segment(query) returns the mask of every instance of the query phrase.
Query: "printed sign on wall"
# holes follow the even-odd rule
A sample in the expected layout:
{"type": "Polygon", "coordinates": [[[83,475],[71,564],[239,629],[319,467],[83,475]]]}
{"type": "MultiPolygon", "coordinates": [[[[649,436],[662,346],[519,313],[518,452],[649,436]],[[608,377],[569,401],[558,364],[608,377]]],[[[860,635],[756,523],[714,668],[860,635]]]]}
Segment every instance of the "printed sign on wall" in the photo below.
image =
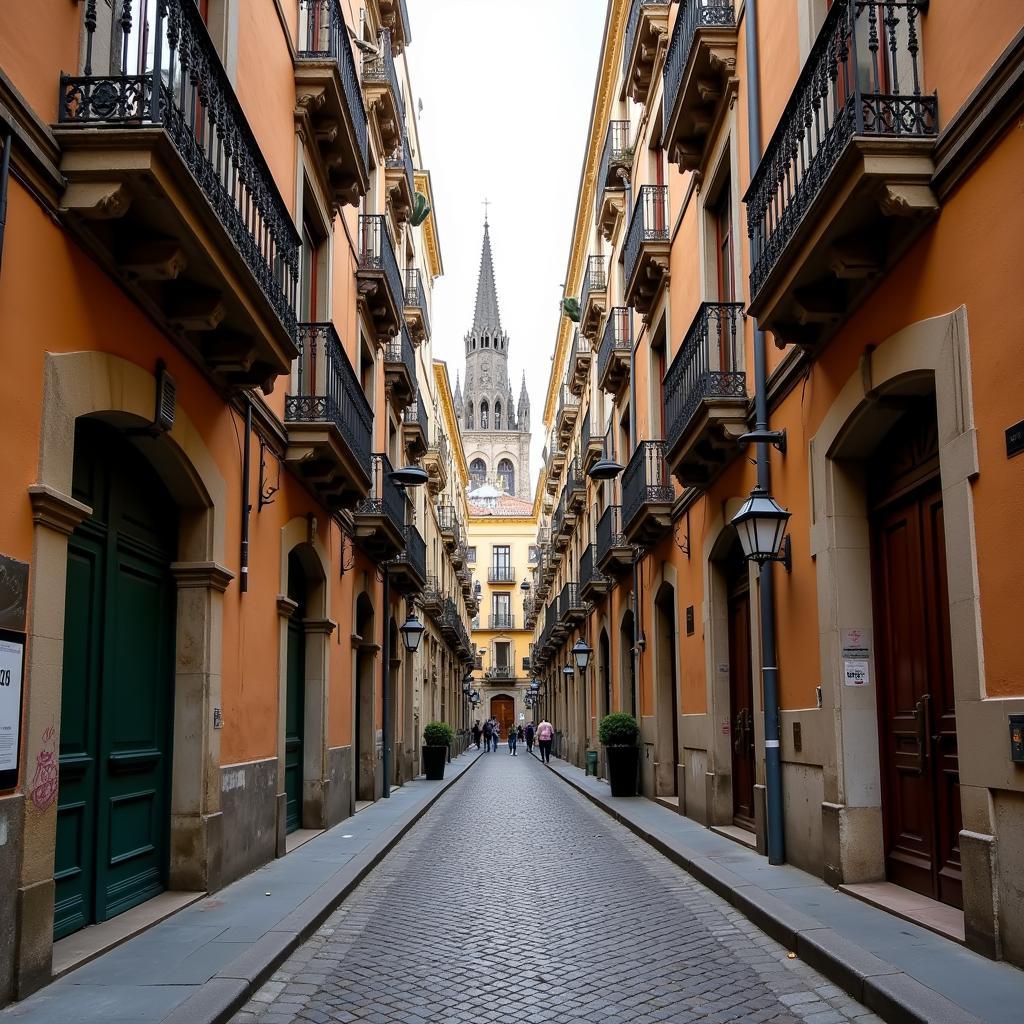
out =
{"type": "Polygon", "coordinates": [[[21,708],[24,653],[24,635],[8,630],[0,630],[0,789],[12,789],[17,785],[20,742],[21,708]]]}

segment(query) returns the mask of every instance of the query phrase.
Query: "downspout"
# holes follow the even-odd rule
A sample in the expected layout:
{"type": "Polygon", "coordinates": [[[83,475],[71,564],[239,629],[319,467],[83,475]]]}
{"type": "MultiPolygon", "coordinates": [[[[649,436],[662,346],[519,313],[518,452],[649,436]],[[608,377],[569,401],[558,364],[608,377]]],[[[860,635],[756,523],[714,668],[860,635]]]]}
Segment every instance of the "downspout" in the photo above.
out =
{"type": "MultiPolygon", "coordinates": [[[[773,563],[768,562],[761,565],[759,572],[759,608],[764,707],[767,850],[769,864],[777,865],[785,862],[785,854],[776,637],[773,563]]],[[[745,23],[749,166],[751,177],[755,174],[762,155],[757,18],[757,0],[746,0],[745,23]]],[[[768,431],[766,337],[764,332],[754,325],[755,430],[768,431]]],[[[761,441],[756,443],[756,473],[758,485],[770,494],[771,472],[769,443],[761,441]]]]}
{"type": "Polygon", "coordinates": [[[388,565],[383,564],[382,618],[383,624],[382,658],[382,729],[383,737],[382,748],[383,798],[390,798],[390,725],[391,711],[389,689],[391,668],[390,631],[390,571],[388,565]]]}
{"type": "Polygon", "coordinates": [[[241,593],[247,592],[249,573],[249,542],[251,503],[249,498],[251,485],[251,459],[250,455],[252,424],[252,399],[247,394],[245,412],[245,436],[243,450],[242,487],[243,491],[241,533],[240,570],[239,588],[241,593]]]}
{"type": "Polygon", "coordinates": [[[8,203],[8,189],[13,132],[8,132],[4,140],[2,152],[0,159],[0,266],[2,266],[3,247],[8,203]]]}

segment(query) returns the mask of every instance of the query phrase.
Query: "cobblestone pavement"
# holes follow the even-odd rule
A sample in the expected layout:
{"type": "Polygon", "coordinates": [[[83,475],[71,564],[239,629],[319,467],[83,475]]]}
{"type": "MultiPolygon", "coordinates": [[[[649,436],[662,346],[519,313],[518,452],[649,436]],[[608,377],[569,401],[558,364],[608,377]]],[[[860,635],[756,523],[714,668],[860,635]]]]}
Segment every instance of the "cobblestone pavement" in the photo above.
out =
{"type": "Polygon", "coordinates": [[[483,1022],[681,1022],[787,1022],[815,1024],[869,1023],[879,1019],[758,930],[730,906],[597,809],[525,754],[512,758],[501,748],[485,756],[411,831],[316,934],[292,956],[234,1019],[233,1024],[288,1024],[292,1022],[483,1022]]]}

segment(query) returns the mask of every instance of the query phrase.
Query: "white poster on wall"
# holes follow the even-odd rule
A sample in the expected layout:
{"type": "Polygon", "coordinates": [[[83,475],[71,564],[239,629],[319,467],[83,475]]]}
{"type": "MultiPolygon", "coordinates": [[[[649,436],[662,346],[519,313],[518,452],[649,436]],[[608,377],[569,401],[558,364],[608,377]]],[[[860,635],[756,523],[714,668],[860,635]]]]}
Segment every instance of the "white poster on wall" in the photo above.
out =
{"type": "Polygon", "coordinates": [[[18,765],[21,707],[22,674],[24,653],[24,643],[20,640],[0,638],[0,779],[3,773],[17,773],[18,765]]]}
{"type": "Polygon", "coordinates": [[[846,686],[855,687],[864,686],[868,685],[870,681],[869,674],[869,661],[866,659],[844,659],[844,681],[846,686]]]}

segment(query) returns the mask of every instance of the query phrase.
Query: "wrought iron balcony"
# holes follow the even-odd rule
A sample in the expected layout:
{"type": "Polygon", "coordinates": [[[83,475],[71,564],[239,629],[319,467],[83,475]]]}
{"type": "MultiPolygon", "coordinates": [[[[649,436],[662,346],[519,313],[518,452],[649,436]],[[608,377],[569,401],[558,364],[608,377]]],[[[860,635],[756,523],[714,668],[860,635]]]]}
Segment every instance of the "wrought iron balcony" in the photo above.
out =
{"type": "Polygon", "coordinates": [[[595,568],[595,561],[596,549],[594,544],[587,546],[581,554],[579,568],[579,578],[580,598],[584,601],[600,598],[607,593],[611,585],[611,579],[595,568]]]}
{"type": "Polygon", "coordinates": [[[428,447],[429,427],[429,419],[425,404],[421,393],[417,392],[413,400],[403,411],[402,421],[403,439],[406,450],[412,459],[418,459],[426,453],[428,447]]]}
{"type": "Polygon", "coordinates": [[[358,257],[357,280],[360,295],[370,314],[379,342],[384,342],[399,334],[403,325],[404,294],[401,275],[386,218],[382,215],[360,215],[358,222],[358,257]]]}
{"type": "MultiPolygon", "coordinates": [[[[485,678],[489,681],[509,681],[515,679],[515,669],[510,665],[490,666],[485,673],[485,678]]],[[[505,628],[503,627],[491,627],[494,628],[505,628]]]]}
{"type": "Polygon", "coordinates": [[[645,185],[640,188],[627,235],[624,250],[624,266],[626,283],[625,298],[626,304],[641,313],[648,313],[654,304],[668,275],[670,244],[670,227],[668,219],[668,190],[666,185],[645,185]]]}
{"type": "Polygon", "coordinates": [[[430,330],[429,313],[426,293],[420,271],[415,268],[408,268],[405,273],[404,302],[406,322],[414,345],[430,338],[430,330]]]}
{"type": "Polygon", "coordinates": [[[471,580],[471,576],[467,567],[467,547],[465,541],[462,536],[462,532],[460,528],[459,533],[459,540],[451,554],[452,563],[456,570],[462,572],[471,580]]]}
{"type": "Polygon", "coordinates": [[[59,204],[80,240],[184,350],[229,386],[272,388],[275,376],[288,373],[297,353],[296,303],[301,240],[194,2],[171,0],[147,7],[143,0],[125,0],[115,20],[109,6],[86,0],[83,74],[60,76],[57,135],[66,187],[59,204]],[[143,26],[150,44],[138,46],[143,26]]]}
{"type": "Polygon", "coordinates": [[[581,335],[587,339],[595,338],[600,330],[602,320],[607,308],[607,281],[605,256],[588,257],[584,278],[580,303],[581,317],[579,330],[581,335]]]}
{"type": "Polygon", "coordinates": [[[571,348],[569,366],[569,386],[573,393],[579,396],[585,391],[592,359],[591,342],[577,330],[574,334],[571,348]]]}
{"type": "Polygon", "coordinates": [[[407,329],[403,324],[398,335],[390,339],[385,349],[384,367],[386,387],[389,391],[392,400],[398,408],[403,408],[411,401],[417,390],[415,351],[407,329]]]}
{"type": "Polygon", "coordinates": [[[376,53],[364,53],[362,59],[362,82],[367,105],[374,115],[385,152],[392,152],[401,145],[405,122],[405,105],[394,61],[390,31],[383,30],[376,46],[376,53]]]}
{"type": "Polygon", "coordinates": [[[607,393],[615,397],[629,380],[630,357],[632,346],[632,335],[631,312],[628,307],[613,307],[609,314],[598,350],[597,377],[599,386],[607,393]]]}
{"type": "Polygon", "coordinates": [[[422,594],[422,604],[425,613],[436,620],[442,612],[444,604],[443,594],[437,576],[428,574],[422,594]]]}
{"type": "Polygon", "coordinates": [[[655,76],[654,72],[664,48],[668,27],[668,14],[669,0],[633,0],[625,36],[623,55],[624,96],[646,105],[655,76]]]}
{"type": "Polygon", "coordinates": [[[306,120],[308,137],[315,140],[321,163],[321,169],[336,206],[356,205],[369,189],[368,122],[346,24],[339,0],[299,0],[299,44],[295,64],[297,115],[306,120]]]}
{"type": "Polygon", "coordinates": [[[406,0],[377,0],[382,23],[390,32],[395,54],[401,54],[406,46],[410,44],[412,40],[410,23],[406,0]]]}
{"type": "Polygon", "coordinates": [[[406,541],[405,531],[408,501],[403,489],[398,487],[392,479],[393,468],[386,454],[373,454],[372,459],[370,494],[357,504],[354,512],[355,540],[370,556],[378,560],[390,560],[404,549],[406,541]]]}
{"type": "Polygon", "coordinates": [[[516,583],[517,579],[515,568],[510,565],[491,565],[488,569],[488,582],[491,584],[512,584],[516,583]]]}
{"type": "Polygon", "coordinates": [[[559,393],[559,401],[556,416],[556,432],[560,447],[565,448],[571,439],[579,412],[580,399],[575,395],[567,384],[562,384],[559,393]]]}
{"type": "Polygon", "coordinates": [[[423,458],[423,466],[428,474],[427,486],[431,495],[435,496],[443,491],[447,485],[450,459],[447,436],[440,425],[435,422],[432,427],[431,438],[423,458]]]}
{"type": "Polygon", "coordinates": [[[489,615],[488,625],[491,630],[514,630],[516,627],[514,613],[498,613],[489,615]]]}
{"type": "Polygon", "coordinates": [[[552,543],[554,551],[563,552],[567,546],[575,523],[575,514],[570,522],[566,524],[566,492],[564,487],[560,494],[556,509],[552,517],[551,523],[552,543]]]}
{"type": "Polygon", "coordinates": [[[934,168],[932,154],[938,129],[937,96],[923,93],[919,33],[920,3],[915,0],[872,2],[837,0],[830,9],[745,196],[752,250],[750,314],[782,344],[791,342],[812,350],[827,340],[939,210],[930,183],[934,168]]]}
{"type": "Polygon", "coordinates": [[[737,31],[733,0],[681,0],[675,22],[664,69],[663,139],[670,159],[678,165],[681,172],[699,169],[703,164],[707,141],[727,93],[735,86],[737,31]]]}
{"type": "Polygon", "coordinates": [[[595,213],[595,222],[605,238],[610,240],[625,209],[625,186],[630,177],[633,154],[629,143],[630,125],[628,121],[616,120],[608,124],[597,182],[597,197],[595,213]]]}
{"type": "Polygon", "coordinates": [[[351,508],[358,499],[366,496],[370,484],[373,413],[332,323],[305,323],[299,325],[299,358],[297,363],[295,393],[287,396],[285,402],[285,421],[289,438],[284,459],[316,493],[322,502],[332,511],[351,508]]]}
{"type": "Polygon", "coordinates": [[[638,546],[648,546],[657,542],[671,528],[671,511],[676,492],[668,474],[664,456],[664,440],[649,440],[640,442],[624,471],[622,479],[622,520],[623,532],[628,542],[638,546]]]}
{"type": "Polygon", "coordinates": [[[584,477],[595,462],[599,460],[605,449],[605,434],[594,431],[591,417],[596,411],[592,405],[585,415],[581,431],[581,467],[584,477]]]}
{"type": "Polygon", "coordinates": [[[598,521],[597,534],[596,563],[599,570],[606,574],[621,573],[631,569],[633,562],[633,549],[622,530],[621,505],[609,505],[598,521]]]}
{"type": "Polygon", "coordinates": [[[446,549],[450,552],[454,552],[457,548],[461,541],[461,530],[455,507],[449,504],[442,504],[437,507],[437,520],[440,533],[446,549]]]}
{"type": "Polygon", "coordinates": [[[586,481],[579,456],[575,455],[567,465],[565,485],[566,503],[566,514],[576,516],[582,511],[586,503],[586,481]]]}
{"type": "Polygon", "coordinates": [[[579,593],[579,584],[575,582],[568,582],[563,586],[558,602],[559,622],[571,624],[583,621],[586,615],[586,607],[579,593]]]}
{"type": "Polygon", "coordinates": [[[404,135],[401,143],[385,161],[385,172],[386,184],[397,221],[404,224],[410,217],[415,193],[413,161],[407,135],[404,135]]]}
{"type": "Polygon", "coordinates": [[[426,566],[426,545],[424,539],[414,524],[406,524],[405,529],[405,549],[397,554],[391,564],[392,582],[398,592],[407,595],[419,593],[424,587],[427,579],[426,566]]]}
{"type": "Polygon", "coordinates": [[[747,394],[743,358],[742,303],[702,303],[665,377],[663,386],[666,458],[672,473],[683,486],[705,487],[739,452],[737,438],[747,430],[747,394]]]}

